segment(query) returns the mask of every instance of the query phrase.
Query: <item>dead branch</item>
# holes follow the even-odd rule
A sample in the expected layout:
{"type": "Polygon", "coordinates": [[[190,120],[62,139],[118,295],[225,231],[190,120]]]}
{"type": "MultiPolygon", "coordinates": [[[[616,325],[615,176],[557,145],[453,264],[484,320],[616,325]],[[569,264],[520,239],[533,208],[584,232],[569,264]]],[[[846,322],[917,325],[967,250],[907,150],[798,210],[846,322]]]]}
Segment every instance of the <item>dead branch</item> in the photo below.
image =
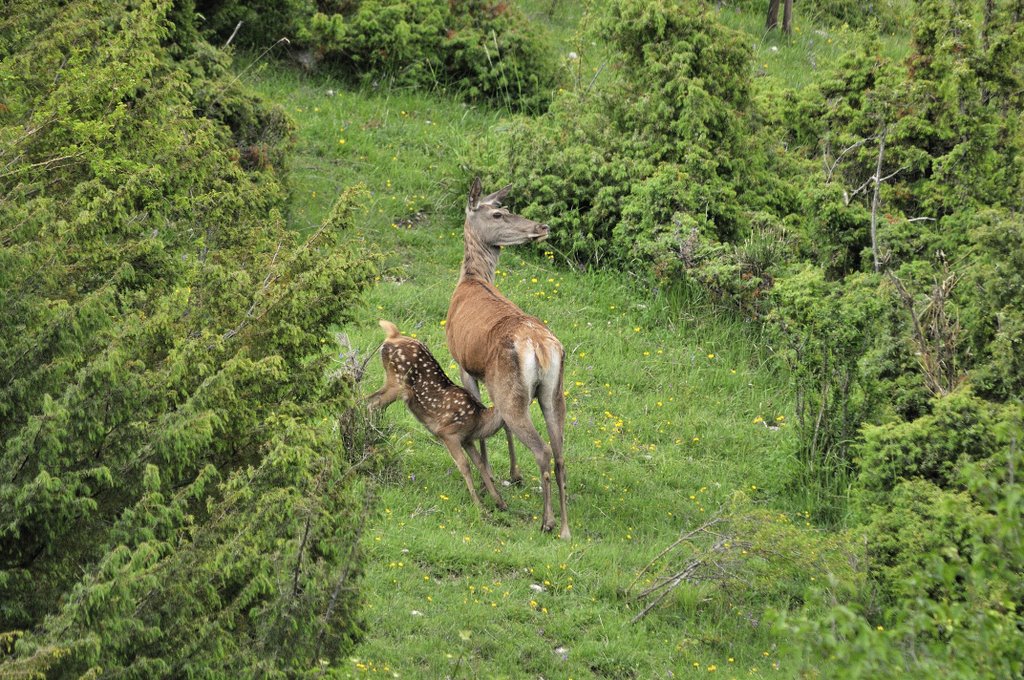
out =
{"type": "Polygon", "coordinates": [[[646,565],[638,574],[625,590],[627,594],[637,582],[655,563],[682,543],[690,540],[698,534],[723,521],[723,518],[717,513],[703,524],[695,529],[683,535],[663,550],[646,565]]]}
{"type": "Polygon", "coordinates": [[[923,307],[919,311],[913,297],[899,278],[890,272],[889,277],[900,300],[911,318],[911,340],[928,390],[935,396],[947,394],[959,384],[961,377],[956,366],[956,350],[960,333],[960,325],[958,319],[951,319],[946,312],[947,304],[960,278],[956,273],[949,272],[948,266],[943,265],[944,278],[936,280],[923,307]]]}
{"type": "Polygon", "coordinates": [[[244,22],[240,20],[227,40],[222,47],[222,49],[227,48],[231,43],[235,37],[244,22]]]}
{"type": "MultiPolygon", "coordinates": [[[[841,151],[832,164],[826,168],[826,181],[831,181],[834,172],[841,159],[848,153],[858,148],[875,138],[871,136],[854,143],[841,151]]],[[[823,153],[823,161],[827,166],[827,149],[823,153]]]]}
{"type": "Polygon", "coordinates": [[[878,252],[877,227],[878,221],[877,215],[880,204],[880,187],[884,180],[881,175],[884,158],[886,136],[888,132],[888,127],[884,127],[879,136],[879,146],[876,169],[874,177],[874,188],[871,207],[871,224],[870,228],[871,244],[874,268],[875,273],[880,272],[880,264],[878,252]]]}

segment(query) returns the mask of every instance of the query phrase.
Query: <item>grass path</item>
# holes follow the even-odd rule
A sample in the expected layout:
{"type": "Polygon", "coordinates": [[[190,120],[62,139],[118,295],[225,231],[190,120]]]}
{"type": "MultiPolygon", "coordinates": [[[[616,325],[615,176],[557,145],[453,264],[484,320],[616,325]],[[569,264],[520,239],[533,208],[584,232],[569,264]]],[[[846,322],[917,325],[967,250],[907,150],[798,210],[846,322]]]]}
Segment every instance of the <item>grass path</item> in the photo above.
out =
{"type": "MultiPolygon", "coordinates": [[[[766,352],[743,322],[710,318],[621,272],[585,273],[561,267],[543,245],[506,250],[499,263],[498,287],[527,311],[544,319],[565,344],[568,415],[566,438],[572,543],[539,532],[538,471],[525,447],[518,446],[526,482],[522,487],[500,487],[510,511],[476,513],[446,451],[397,403],[384,415],[396,463],[380,489],[379,506],[366,531],[366,639],[346,666],[334,670],[341,677],[379,674],[406,677],[677,677],[684,672],[720,672],[737,677],[772,673],[772,637],[756,622],[770,602],[757,592],[735,597],[711,585],[679,588],[667,604],[637,624],[630,623],[638,608],[621,592],[659,551],[739,493],[790,517],[799,511],[782,493],[794,473],[790,419],[793,405],[785,381],[766,370],[766,352]],[[755,419],[783,424],[771,430],[755,419]]],[[[492,161],[479,151],[505,127],[502,116],[422,94],[350,92],[331,81],[272,67],[246,77],[267,98],[282,104],[298,124],[289,220],[295,230],[306,231],[317,225],[342,187],[362,182],[370,192],[354,236],[382,258],[379,284],[368,294],[358,322],[343,330],[354,347],[368,352],[382,339],[375,319],[384,317],[425,341],[453,377],[457,375],[445,346],[442,323],[461,260],[461,216],[471,170],[492,161]]],[[[502,434],[490,440],[496,475],[508,476],[502,434]]],[[[361,389],[365,395],[380,386],[383,369],[373,360],[361,389]]]]}

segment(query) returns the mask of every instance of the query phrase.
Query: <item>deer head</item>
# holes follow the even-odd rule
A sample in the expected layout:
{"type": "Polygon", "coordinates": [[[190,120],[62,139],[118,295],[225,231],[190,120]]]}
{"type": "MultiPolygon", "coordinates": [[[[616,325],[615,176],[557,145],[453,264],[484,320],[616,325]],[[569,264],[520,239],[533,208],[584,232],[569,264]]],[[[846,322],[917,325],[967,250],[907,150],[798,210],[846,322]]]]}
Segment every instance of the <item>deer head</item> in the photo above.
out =
{"type": "Polygon", "coordinates": [[[481,245],[493,248],[497,248],[544,240],[548,236],[549,228],[546,224],[539,223],[510,212],[507,208],[502,207],[502,202],[511,190],[511,184],[487,196],[482,196],[481,180],[477,177],[473,182],[467,202],[465,230],[467,241],[470,237],[481,245]]]}

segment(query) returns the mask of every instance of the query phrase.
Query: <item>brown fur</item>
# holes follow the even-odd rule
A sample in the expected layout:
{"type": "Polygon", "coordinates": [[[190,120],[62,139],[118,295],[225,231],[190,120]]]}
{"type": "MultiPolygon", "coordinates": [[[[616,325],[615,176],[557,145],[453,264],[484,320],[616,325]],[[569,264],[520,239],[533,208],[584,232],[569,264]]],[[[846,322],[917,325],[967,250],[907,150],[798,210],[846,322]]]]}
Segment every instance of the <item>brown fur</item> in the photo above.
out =
{"type": "Polygon", "coordinates": [[[474,442],[493,435],[502,425],[501,417],[494,408],[486,408],[470,393],[452,382],[423,343],[415,339],[401,335],[393,323],[381,319],[380,325],[388,333],[379,353],[385,370],[385,385],[368,398],[370,410],[383,408],[401,398],[416,418],[447,447],[465,481],[473,502],[480,506],[464,451],[479,470],[485,487],[500,508],[505,509],[506,505],[494,486],[490,473],[476,449],[474,442]]]}
{"type": "MultiPolygon", "coordinates": [[[[459,282],[453,294],[447,316],[446,331],[449,350],[461,368],[463,385],[479,399],[480,395],[477,380],[484,380],[490,396],[505,422],[510,458],[510,475],[515,482],[523,478],[516,462],[512,432],[530,449],[540,469],[544,512],[542,530],[551,531],[555,525],[550,494],[550,472],[553,457],[561,511],[561,538],[569,539],[563,451],[565,408],[563,385],[564,350],[555,335],[537,318],[526,314],[494,287],[494,275],[501,247],[542,240],[548,235],[548,227],[502,209],[501,202],[511,187],[482,198],[478,178],[474,183],[467,203],[465,229],[465,252],[459,282]],[[539,400],[551,444],[545,443],[532,423],[529,411],[533,399],[539,400]]],[[[481,456],[487,466],[486,446],[481,441],[481,456]]]]}

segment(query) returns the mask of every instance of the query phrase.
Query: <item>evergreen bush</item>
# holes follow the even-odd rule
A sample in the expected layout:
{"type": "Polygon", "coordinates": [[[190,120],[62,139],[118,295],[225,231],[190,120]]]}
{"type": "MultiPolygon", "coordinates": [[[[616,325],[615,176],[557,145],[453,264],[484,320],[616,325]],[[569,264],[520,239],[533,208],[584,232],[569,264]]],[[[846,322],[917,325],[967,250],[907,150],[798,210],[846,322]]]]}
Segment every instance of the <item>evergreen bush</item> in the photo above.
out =
{"type": "Polygon", "coordinates": [[[539,32],[544,29],[528,21],[511,3],[491,0],[291,0],[285,3],[208,0],[199,2],[199,9],[208,19],[208,31],[225,40],[241,20],[243,26],[236,39],[240,44],[263,48],[286,36],[308,66],[323,62],[343,77],[368,82],[450,90],[470,101],[485,102],[514,111],[540,111],[547,107],[558,76],[556,64],[539,32]]]}
{"type": "Polygon", "coordinates": [[[337,417],[352,401],[352,384],[328,378],[332,357],[329,328],[348,319],[371,275],[365,257],[345,244],[355,194],[346,193],[328,220],[303,243],[285,229],[280,164],[291,128],[284,114],[244,94],[215,49],[192,41],[197,34],[179,21],[192,15],[170,0],[19,3],[20,28],[5,42],[0,69],[4,90],[0,121],[0,442],[0,635],[0,675],[238,676],[251,673],[278,677],[317,669],[347,652],[360,630],[356,587],[360,570],[358,539],[369,501],[352,454],[345,455],[337,417]]]}
{"type": "Polygon", "coordinates": [[[611,72],[606,78],[560,93],[546,119],[521,121],[508,139],[501,165],[510,171],[524,215],[543,215],[552,227],[551,243],[575,262],[592,265],[614,263],[654,272],[662,278],[682,276],[691,264],[693,235],[708,243],[732,242],[748,234],[749,215],[743,211],[744,200],[767,165],[750,121],[752,107],[748,41],[718,22],[711,12],[674,1],[644,2],[618,0],[611,2],[597,25],[598,37],[614,49],[611,72]]]}

